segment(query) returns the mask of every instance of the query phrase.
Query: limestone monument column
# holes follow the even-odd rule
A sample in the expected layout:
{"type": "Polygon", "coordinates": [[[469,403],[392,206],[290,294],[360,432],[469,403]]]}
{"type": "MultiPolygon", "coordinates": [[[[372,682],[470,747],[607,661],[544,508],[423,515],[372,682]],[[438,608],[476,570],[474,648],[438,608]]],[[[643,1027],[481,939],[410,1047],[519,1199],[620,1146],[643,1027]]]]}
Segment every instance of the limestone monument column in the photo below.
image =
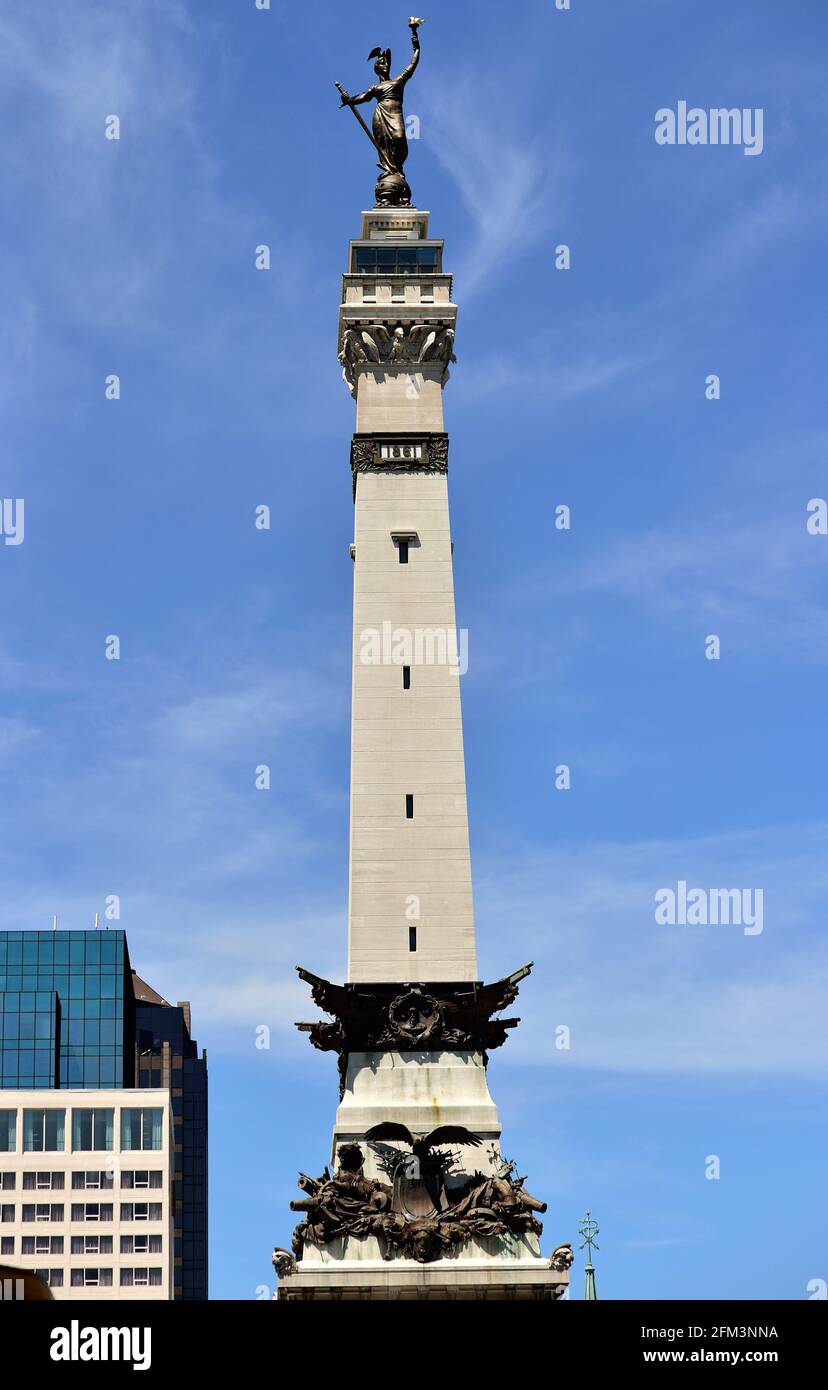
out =
{"type": "MultiPolygon", "coordinates": [[[[488,986],[479,981],[475,942],[460,693],[465,647],[456,630],[443,395],[454,356],[457,310],[440,240],[430,236],[429,213],[415,209],[402,167],[407,153],[401,94],[419,59],[419,20],[411,20],[412,59],[397,79],[391,77],[391,52],[374,49],[376,84],[353,99],[340,88],[343,107],[377,100],[371,131],[359,117],[380,158],[375,208],[362,213],[358,237],[350,242],[339,315],[339,360],[356,408],[350,452],[354,507],[354,578],[348,961],[346,982],[336,985],[298,967],[325,1019],[298,1024],[315,1047],[338,1055],[340,1090],[328,1166],[319,1177],[300,1176],[292,1250],[274,1251],[278,1299],[386,1299],[510,1297],[555,1300],[565,1295],[573,1253],[568,1243],[541,1254],[543,1202],[531,1195],[501,1139],[501,1126],[487,1080],[488,1057],[519,1020],[497,1016],[513,1002],[529,965],[488,986]]],[[[318,1142],[308,1135],[310,1167],[318,1142]]]]}

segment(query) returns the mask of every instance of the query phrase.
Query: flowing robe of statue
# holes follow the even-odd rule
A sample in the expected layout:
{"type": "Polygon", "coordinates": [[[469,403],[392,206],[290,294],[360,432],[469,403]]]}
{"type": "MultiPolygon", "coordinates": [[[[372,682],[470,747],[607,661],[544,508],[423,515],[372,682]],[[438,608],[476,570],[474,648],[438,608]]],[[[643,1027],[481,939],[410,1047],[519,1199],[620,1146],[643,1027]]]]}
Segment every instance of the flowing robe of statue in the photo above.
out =
{"type": "Polygon", "coordinates": [[[407,67],[395,78],[390,77],[390,50],[380,50],[375,68],[379,81],[362,93],[347,99],[347,103],[353,107],[371,100],[376,101],[372,122],[372,133],[383,174],[378,185],[378,197],[390,196],[394,202],[398,198],[387,187],[380,191],[384,179],[399,180],[398,197],[406,203],[410,192],[406,183],[403,168],[408,155],[408,150],[403,109],[403,95],[405,86],[417,68],[420,56],[420,45],[416,27],[412,27],[413,56],[407,67]]]}
{"type": "Polygon", "coordinates": [[[398,77],[377,83],[363,95],[353,98],[354,102],[375,98],[377,103],[372,120],[372,130],[376,144],[380,163],[386,172],[402,174],[408,151],[402,102],[404,87],[416,68],[419,58],[419,48],[409,65],[398,77]]]}

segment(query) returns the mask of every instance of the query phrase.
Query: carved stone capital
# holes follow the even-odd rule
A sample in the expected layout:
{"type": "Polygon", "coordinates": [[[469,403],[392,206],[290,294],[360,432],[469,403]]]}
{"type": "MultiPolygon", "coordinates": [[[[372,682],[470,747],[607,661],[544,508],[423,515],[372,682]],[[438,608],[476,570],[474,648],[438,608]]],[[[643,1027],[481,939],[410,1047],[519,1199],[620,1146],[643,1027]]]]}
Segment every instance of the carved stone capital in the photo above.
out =
{"type": "Polygon", "coordinates": [[[353,394],[359,370],[380,366],[410,371],[414,365],[437,364],[442,368],[441,381],[446,382],[449,364],[457,360],[454,351],[455,331],[452,323],[439,320],[420,322],[369,321],[354,318],[343,321],[338,357],[343,369],[343,377],[353,394]]]}

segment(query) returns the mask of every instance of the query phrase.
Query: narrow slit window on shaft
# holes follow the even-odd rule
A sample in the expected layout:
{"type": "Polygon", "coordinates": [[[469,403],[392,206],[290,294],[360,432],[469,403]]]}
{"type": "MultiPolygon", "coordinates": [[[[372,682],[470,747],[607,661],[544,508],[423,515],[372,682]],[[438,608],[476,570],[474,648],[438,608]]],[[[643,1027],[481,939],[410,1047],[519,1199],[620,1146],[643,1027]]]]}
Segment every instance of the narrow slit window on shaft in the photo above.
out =
{"type": "Polygon", "coordinates": [[[416,952],[417,946],[417,930],[415,926],[411,926],[408,930],[409,942],[409,952],[416,952]]]}
{"type": "Polygon", "coordinates": [[[408,564],[409,558],[409,541],[406,539],[400,539],[398,542],[399,564],[408,564]]]}
{"type": "Polygon", "coordinates": [[[411,667],[405,664],[402,669],[403,677],[402,675],[403,690],[409,690],[411,685],[411,667]]]}
{"type": "Polygon", "coordinates": [[[414,815],[414,798],[413,794],[406,794],[405,802],[406,806],[406,818],[412,819],[414,815]]]}

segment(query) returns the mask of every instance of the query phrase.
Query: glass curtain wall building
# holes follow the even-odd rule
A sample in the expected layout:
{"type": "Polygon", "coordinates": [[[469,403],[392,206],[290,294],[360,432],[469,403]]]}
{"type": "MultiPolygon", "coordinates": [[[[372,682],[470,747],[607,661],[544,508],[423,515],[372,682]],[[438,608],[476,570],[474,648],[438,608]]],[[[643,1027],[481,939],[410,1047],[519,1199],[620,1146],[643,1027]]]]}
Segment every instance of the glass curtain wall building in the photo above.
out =
{"type": "Polygon", "coordinates": [[[77,1087],[100,1088],[132,1086],[133,1051],[124,1044],[133,1031],[129,960],[125,932],[101,930],[73,932],[56,931],[0,932],[0,1025],[3,1029],[0,1056],[0,1086],[6,1089],[77,1087]]]}

